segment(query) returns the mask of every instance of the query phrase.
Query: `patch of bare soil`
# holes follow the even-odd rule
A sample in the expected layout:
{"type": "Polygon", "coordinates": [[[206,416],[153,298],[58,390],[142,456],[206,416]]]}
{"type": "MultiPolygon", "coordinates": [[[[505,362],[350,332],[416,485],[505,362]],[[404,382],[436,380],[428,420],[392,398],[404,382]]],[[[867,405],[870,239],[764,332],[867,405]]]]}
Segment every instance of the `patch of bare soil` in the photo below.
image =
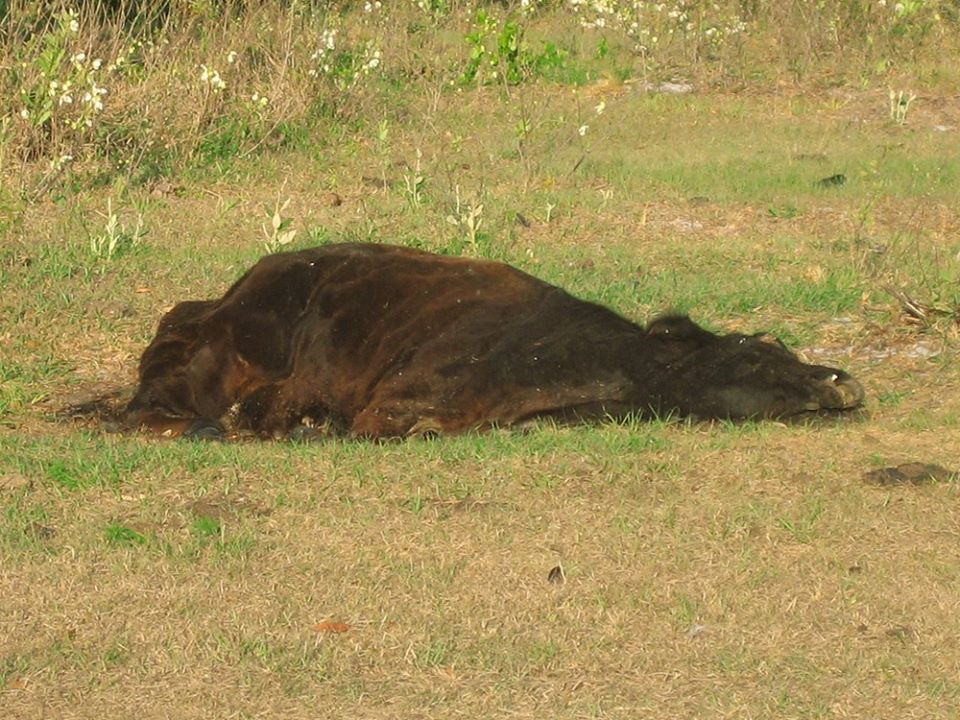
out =
{"type": "Polygon", "coordinates": [[[957,471],[947,469],[935,464],[918,462],[909,462],[893,467],[887,467],[871,471],[864,474],[864,480],[869,483],[884,486],[910,484],[917,485],[936,482],[947,482],[957,479],[960,475],[957,471]]]}

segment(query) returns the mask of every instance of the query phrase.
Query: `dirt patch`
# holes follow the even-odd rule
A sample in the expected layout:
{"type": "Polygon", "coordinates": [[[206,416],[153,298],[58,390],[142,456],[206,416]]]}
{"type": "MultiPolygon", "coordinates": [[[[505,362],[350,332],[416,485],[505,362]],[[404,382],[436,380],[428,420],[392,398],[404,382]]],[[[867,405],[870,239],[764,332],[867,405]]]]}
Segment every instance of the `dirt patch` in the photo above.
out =
{"type": "Polygon", "coordinates": [[[867,483],[884,486],[910,484],[917,485],[938,482],[947,482],[957,479],[960,475],[957,471],[949,470],[935,464],[915,462],[911,462],[892,467],[888,467],[870,471],[864,474],[864,479],[867,483]]]}

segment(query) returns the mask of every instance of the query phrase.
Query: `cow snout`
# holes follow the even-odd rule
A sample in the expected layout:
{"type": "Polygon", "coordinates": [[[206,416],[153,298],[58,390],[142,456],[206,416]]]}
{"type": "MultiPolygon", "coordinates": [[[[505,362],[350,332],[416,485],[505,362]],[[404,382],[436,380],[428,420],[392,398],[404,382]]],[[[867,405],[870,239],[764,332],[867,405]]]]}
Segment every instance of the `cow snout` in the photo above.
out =
{"type": "Polygon", "coordinates": [[[831,370],[818,380],[822,391],[820,395],[822,408],[833,410],[844,410],[859,407],[863,402],[865,395],[863,388],[854,378],[841,371],[831,370]]]}

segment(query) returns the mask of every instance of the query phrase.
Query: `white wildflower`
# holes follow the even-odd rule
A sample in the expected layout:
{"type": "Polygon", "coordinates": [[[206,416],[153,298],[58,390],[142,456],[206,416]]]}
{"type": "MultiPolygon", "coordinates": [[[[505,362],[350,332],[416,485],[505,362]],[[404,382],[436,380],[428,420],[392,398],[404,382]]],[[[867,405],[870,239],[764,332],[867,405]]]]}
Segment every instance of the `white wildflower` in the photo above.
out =
{"type": "Polygon", "coordinates": [[[67,164],[73,160],[73,155],[65,154],[55,159],[51,159],[49,163],[51,170],[59,171],[67,164]]]}
{"type": "Polygon", "coordinates": [[[594,107],[595,111],[598,116],[602,114],[604,112],[605,108],[605,102],[606,101],[602,100],[599,104],[594,107]]]}
{"type": "Polygon", "coordinates": [[[236,60],[237,56],[237,52],[231,50],[227,55],[227,60],[228,64],[233,64],[236,60]]]}
{"type": "Polygon", "coordinates": [[[336,28],[329,28],[324,30],[321,36],[321,46],[328,50],[333,50],[335,47],[335,43],[337,32],[336,28]]]}
{"type": "Polygon", "coordinates": [[[71,85],[72,85],[70,81],[66,81],[59,86],[61,91],[58,103],[59,105],[72,104],[73,98],[70,93],[71,85]]]}
{"type": "Polygon", "coordinates": [[[217,70],[208,68],[206,65],[201,65],[201,74],[200,78],[201,82],[210,86],[215,93],[226,88],[226,84],[217,70]]]}
{"type": "Polygon", "coordinates": [[[578,133],[581,137],[585,135],[587,131],[589,126],[585,124],[581,125],[578,129],[578,133]]]}

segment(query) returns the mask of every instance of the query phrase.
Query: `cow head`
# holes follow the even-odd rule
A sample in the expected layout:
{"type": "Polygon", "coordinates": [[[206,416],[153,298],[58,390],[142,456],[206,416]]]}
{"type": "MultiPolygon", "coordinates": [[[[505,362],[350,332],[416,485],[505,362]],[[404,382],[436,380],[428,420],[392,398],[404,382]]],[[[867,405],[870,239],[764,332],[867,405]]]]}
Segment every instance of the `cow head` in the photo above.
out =
{"type": "Polygon", "coordinates": [[[156,336],[141,356],[138,391],[126,407],[127,423],[134,425],[147,425],[158,430],[169,428],[181,432],[177,425],[177,418],[194,419],[200,416],[218,418],[222,409],[213,406],[219,395],[216,381],[205,381],[204,378],[216,378],[219,360],[214,349],[201,343],[201,325],[208,312],[216,304],[211,301],[189,301],[179,303],[161,319],[156,336]]]}
{"type": "Polygon", "coordinates": [[[716,335],[701,328],[685,317],[670,316],[656,320],[647,328],[648,336],[661,344],[661,355],[666,357],[667,369],[657,383],[665,410],[674,410],[693,417],[742,419],[757,418],[788,418],[814,413],[834,413],[858,408],[864,400],[864,390],[858,382],[843,370],[804,363],[775,337],[765,333],[716,335]]]}

